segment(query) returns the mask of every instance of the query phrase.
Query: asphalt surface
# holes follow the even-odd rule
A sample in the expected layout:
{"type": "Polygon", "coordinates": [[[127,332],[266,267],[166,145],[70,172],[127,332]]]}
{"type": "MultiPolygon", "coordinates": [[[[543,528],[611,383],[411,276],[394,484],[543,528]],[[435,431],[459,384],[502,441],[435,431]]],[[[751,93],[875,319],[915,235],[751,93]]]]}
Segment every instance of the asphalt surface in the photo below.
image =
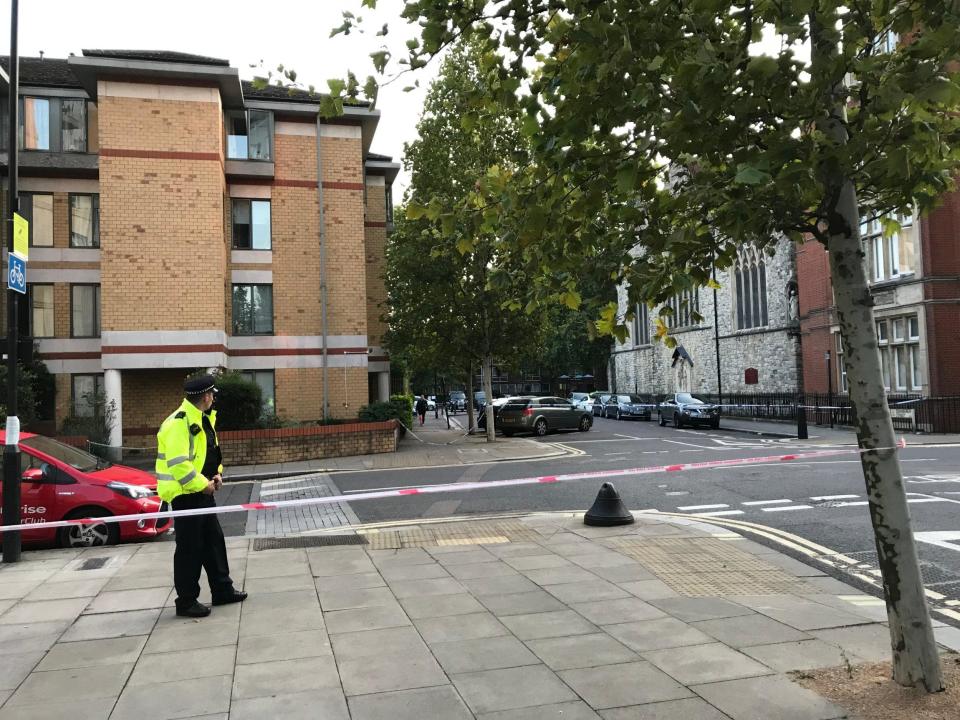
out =
{"type": "MultiPolygon", "coordinates": [[[[730,468],[716,468],[619,478],[613,481],[628,508],[635,510],[652,509],[755,523],[792,533],[875,567],[875,554],[859,460],[854,455],[730,468]]],[[[533,462],[497,463],[462,467],[336,474],[335,481],[343,493],[441,483],[485,481],[567,473],[808,452],[826,447],[813,427],[809,442],[727,430],[660,428],[656,422],[597,419],[590,433],[553,433],[539,442],[562,443],[583,455],[533,462]]],[[[909,446],[900,454],[926,586],[960,605],[960,446],[909,446]]],[[[602,479],[482,490],[461,494],[425,495],[350,503],[364,523],[479,514],[589,509],[602,479]]]]}

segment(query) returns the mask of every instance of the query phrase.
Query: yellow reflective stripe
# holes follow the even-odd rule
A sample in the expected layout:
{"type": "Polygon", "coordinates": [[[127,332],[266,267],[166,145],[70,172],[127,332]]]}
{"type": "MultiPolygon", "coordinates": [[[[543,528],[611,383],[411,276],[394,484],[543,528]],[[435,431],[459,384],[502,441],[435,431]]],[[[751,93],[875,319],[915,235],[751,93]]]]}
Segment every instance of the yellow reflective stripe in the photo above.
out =
{"type": "Polygon", "coordinates": [[[183,478],[179,481],[182,486],[188,483],[196,477],[198,473],[194,468],[183,478]]]}
{"type": "Polygon", "coordinates": [[[157,476],[159,480],[165,480],[170,481],[175,479],[173,475],[172,474],[162,473],[157,473],[157,476]]]}
{"type": "Polygon", "coordinates": [[[178,456],[167,461],[168,467],[172,467],[180,464],[191,459],[187,456],[178,456]]]}
{"type": "Polygon", "coordinates": [[[158,453],[156,457],[158,458],[156,459],[165,459],[165,453],[158,453]]]}

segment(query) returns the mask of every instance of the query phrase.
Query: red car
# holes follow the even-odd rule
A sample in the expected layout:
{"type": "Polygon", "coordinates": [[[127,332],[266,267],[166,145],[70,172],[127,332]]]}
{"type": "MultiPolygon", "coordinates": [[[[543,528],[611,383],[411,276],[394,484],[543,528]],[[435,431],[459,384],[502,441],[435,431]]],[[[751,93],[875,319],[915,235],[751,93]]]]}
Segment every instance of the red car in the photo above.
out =
{"type": "MultiPolygon", "coordinates": [[[[74,518],[146,513],[166,510],[166,506],[156,494],[157,479],[149,473],[130,467],[112,464],[91,454],[48,437],[21,432],[19,447],[21,452],[21,518],[23,523],[36,523],[74,518]]],[[[154,538],[171,529],[172,519],[166,518],[22,531],[23,543],[56,543],[65,547],[83,547],[154,538]]],[[[0,444],[5,443],[5,433],[0,429],[0,444]]],[[[0,470],[0,488],[2,488],[2,470],[0,470]]]]}

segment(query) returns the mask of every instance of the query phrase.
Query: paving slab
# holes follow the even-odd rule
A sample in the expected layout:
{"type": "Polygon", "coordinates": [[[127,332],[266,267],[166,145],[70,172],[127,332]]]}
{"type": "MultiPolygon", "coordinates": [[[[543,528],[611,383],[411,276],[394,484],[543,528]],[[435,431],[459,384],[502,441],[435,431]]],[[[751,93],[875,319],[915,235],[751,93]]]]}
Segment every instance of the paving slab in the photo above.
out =
{"type": "Polygon", "coordinates": [[[510,634],[507,628],[490,613],[483,612],[474,614],[432,618],[417,619],[414,623],[426,643],[433,643],[469,640],[493,637],[510,634]]]}
{"type": "Polygon", "coordinates": [[[572,701],[578,697],[549,669],[541,665],[528,666],[451,675],[451,680],[471,710],[476,714],[572,701]]]}
{"type": "Polygon", "coordinates": [[[590,621],[598,625],[602,625],[633,622],[658,618],[663,618],[667,616],[663,611],[635,597],[628,597],[621,599],[614,599],[591,602],[570,604],[570,607],[590,621]]]}
{"type": "MultiPolygon", "coordinates": [[[[517,570],[522,571],[537,569],[564,567],[572,567],[574,563],[558,555],[552,554],[523,555],[517,556],[507,556],[502,559],[506,564],[517,570]]],[[[537,545],[542,553],[543,548],[537,545]]]]}
{"type": "Polygon", "coordinates": [[[376,568],[368,557],[364,556],[338,557],[325,557],[321,555],[312,555],[308,561],[314,577],[323,577],[376,572],[376,568]]]}
{"type": "Polygon", "coordinates": [[[671,616],[686,622],[691,622],[756,614],[753,609],[716,597],[678,597],[669,599],[649,600],[650,604],[663,610],[667,610],[671,616]]]}
{"type": "Polygon", "coordinates": [[[630,594],[610,582],[594,577],[593,579],[585,582],[564,583],[544,586],[545,590],[556,597],[565,604],[594,602],[594,601],[629,598],[630,594]]]}
{"type": "Polygon", "coordinates": [[[157,628],[151,635],[144,649],[144,653],[167,652],[225,645],[237,645],[239,627],[233,623],[220,623],[206,624],[198,622],[191,625],[173,627],[157,628]]]}
{"type": "Polygon", "coordinates": [[[351,697],[349,703],[352,720],[422,720],[427,717],[448,720],[473,720],[473,716],[454,689],[448,685],[443,686],[351,697]]]}
{"type": "Polygon", "coordinates": [[[639,661],[640,657],[605,633],[598,633],[590,635],[580,635],[568,637],[550,638],[526,641],[527,646],[549,667],[554,670],[563,670],[613,664],[620,664],[639,661]]]}
{"type": "Polygon", "coordinates": [[[59,583],[46,583],[40,585],[23,598],[27,601],[46,600],[54,600],[86,597],[91,598],[96,596],[108,582],[109,578],[100,578],[91,580],[83,580],[59,583]]]}
{"type": "Polygon", "coordinates": [[[171,585],[154,588],[102,592],[86,606],[83,614],[92,614],[161,608],[165,606],[172,593],[171,585]]]}
{"type": "Polygon", "coordinates": [[[558,674],[583,700],[596,710],[631,705],[690,697],[692,693],[684,687],[649,663],[640,661],[636,662],[562,671],[558,674]]]}
{"type": "Polygon", "coordinates": [[[621,583],[648,580],[657,580],[656,576],[642,565],[635,563],[604,567],[592,568],[592,572],[603,579],[616,583],[621,583]]]}
{"type": "MultiPolygon", "coordinates": [[[[816,639],[804,640],[739,648],[743,653],[779,672],[787,672],[793,670],[806,670],[838,666],[843,664],[843,653],[837,645],[816,639]]],[[[851,652],[846,655],[850,662],[859,662],[863,660],[851,652]]]]}
{"type": "MultiPolygon", "coordinates": [[[[486,550],[481,548],[460,552],[453,552],[431,553],[437,560],[441,564],[448,567],[455,565],[485,563],[494,562],[499,558],[486,550]]],[[[432,549],[427,550],[429,553],[432,549]]]]}
{"type": "MultiPolygon", "coordinates": [[[[0,720],[77,720],[77,702],[67,701],[66,702],[48,703],[26,706],[15,706],[5,705],[0,711],[0,720]]],[[[85,700],[83,704],[83,720],[108,720],[116,701],[112,696],[108,698],[90,699],[85,700]]]]}
{"type": "Polygon", "coordinates": [[[674,589],[659,579],[643,579],[645,580],[622,582],[618,583],[620,587],[638,598],[645,600],[651,600],[663,598],[675,598],[681,596],[674,589]]]}
{"type": "Polygon", "coordinates": [[[195,678],[231,675],[235,669],[236,649],[232,646],[211,647],[175,652],[144,655],[137,664],[128,682],[129,686],[156,684],[158,679],[162,679],[166,682],[173,682],[195,678]]]}
{"type": "Polygon", "coordinates": [[[70,642],[59,642],[52,647],[37,667],[37,671],[60,670],[106,665],[116,665],[130,663],[136,663],[147,640],[146,636],[124,637],[70,642]]]}
{"type": "Polygon", "coordinates": [[[548,593],[539,588],[530,592],[499,594],[481,596],[480,600],[484,606],[497,616],[517,615],[565,609],[565,605],[548,593]]]}
{"type": "Polygon", "coordinates": [[[90,602],[90,598],[82,597],[69,599],[28,602],[21,601],[0,616],[0,625],[17,625],[31,623],[65,621],[73,622],[90,602]]]}
{"type": "Polygon", "coordinates": [[[340,688],[340,682],[333,656],[322,656],[309,658],[238,665],[234,673],[232,695],[236,699],[262,697],[329,688],[340,688]]]}
{"type": "Polygon", "coordinates": [[[19,654],[33,652],[46,652],[60,637],[71,623],[67,621],[50,621],[46,622],[30,622],[7,625],[0,625],[0,656],[7,654],[19,654]]]}
{"type": "Polygon", "coordinates": [[[497,562],[492,558],[494,561],[456,565],[448,565],[447,569],[451,575],[459,580],[464,580],[480,578],[503,577],[512,577],[521,575],[516,570],[501,562],[497,562]]]}
{"type": "Polygon", "coordinates": [[[734,720],[832,720],[846,717],[846,712],[813,692],[798,686],[782,676],[768,676],[700,685],[690,688],[704,699],[734,720]]]}
{"type": "MultiPolygon", "coordinates": [[[[0,655],[0,695],[6,691],[13,692],[20,684],[34,669],[44,656],[43,651],[33,651],[35,652],[0,655]]],[[[4,701],[7,694],[3,694],[4,701]]]]}
{"type": "MultiPolygon", "coordinates": [[[[283,629],[288,632],[320,629],[325,628],[322,613],[319,607],[311,607],[287,611],[283,613],[282,622],[283,629]]],[[[278,628],[278,617],[269,611],[255,614],[244,614],[241,620],[239,630],[241,636],[255,636],[270,635],[276,632],[278,628]]]]}
{"type": "Polygon", "coordinates": [[[522,640],[527,640],[552,637],[592,634],[597,632],[597,628],[572,610],[567,609],[557,611],[519,615],[504,616],[499,619],[509,628],[512,633],[522,640]]]}
{"type": "Polygon", "coordinates": [[[671,617],[602,626],[605,631],[628,647],[639,652],[705,644],[714,642],[713,638],[690,625],[671,617]]]}
{"type": "Polygon", "coordinates": [[[578,566],[571,565],[566,567],[551,567],[539,569],[526,570],[522,572],[528,579],[541,586],[569,583],[583,583],[596,582],[600,579],[592,573],[578,566]]]}
{"type": "Polygon", "coordinates": [[[241,604],[226,605],[226,609],[241,608],[244,616],[255,615],[260,613],[283,614],[288,610],[298,610],[310,608],[319,609],[319,604],[317,598],[318,592],[312,587],[306,589],[299,589],[253,594],[241,604]]]}
{"type": "Polygon", "coordinates": [[[809,639],[810,635],[778,622],[764,615],[755,613],[748,615],[707,620],[690,623],[693,627],[706,633],[720,641],[734,648],[799,641],[809,639]]]}
{"type": "Polygon", "coordinates": [[[866,661],[873,662],[889,660],[891,655],[891,641],[889,631],[885,625],[875,624],[847,627],[811,631],[812,635],[825,642],[839,646],[849,655],[855,655],[866,661]]]}
{"type": "Polygon", "coordinates": [[[143,589],[165,587],[169,589],[172,585],[172,573],[168,569],[161,573],[154,573],[143,575],[139,574],[135,575],[119,575],[112,578],[107,581],[103,589],[109,591],[114,591],[143,589]]]}
{"type": "Polygon", "coordinates": [[[436,562],[435,558],[421,548],[405,548],[407,549],[387,550],[372,550],[367,552],[373,563],[379,568],[391,565],[408,564],[431,564],[436,562]]]}
{"type": "MultiPolygon", "coordinates": [[[[390,582],[389,586],[398,599],[414,597],[421,597],[438,595],[461,594],[465,592],[464,586],[458,581],[452,578],[436,578],[438,579],[416,580],[390,582]]],[[[489,582],[476,580],[464,582],[489,582]]]]}
{"type": "Polygon", "coordinates": [[[353,659],[342,659],[337,656],[340,677],[346,696],[362,695],[441,685],[448,683],[447,677],[428,650],[412,648],[404,652],[389,652],[353,659]]]}
{"type": "Polygon", "coordinates": [[[441,564],[433,563],[434,564],[400,565],[384,567],[380,572],[384,579],[389,582],[445,578],[451,577],[451,575],[441,564]]]}
{"type": "Polygon", "coordinates": [[[764,596],[731,596],[732,600],[751,608],[780,622],[802,631],[806,631],[862,624],[868,624],[870,621],[860,616],[792,595],[768,595],[764,596]]]}
{"type": "Polygon", "coordinates": [[[590,707],[581,701],[547,705],[535,707],[486,713],[476,716],[478,720],[599,720],[600,716],[595,713],[590,707]]]}
{"type": "Polygon", "coordinates": [[[8,700],[4,707],[66,702],[76,702],[100,698],[117,698],[133,668],[133,663],[125,664],[31,673],[8,700]]]}
{"type": "Polygon", "coordinates": [[[111,716],[111,720],[142,720],[147,717],[163,720],[178,718],[187,718],[219,713],[227,713],[230,707],[231,676],[223,676],[189,679],[168,683],[159,683],[126,687],[121,695],[111,716]]]}
{"type": "Polygon", "coordinates": [[[387,584],[379,572],[371,572],[346,575],[340,575],[328,577],[318,577],[314,579],[314,584],[318,591],[335,588],[340,590],[363,589],[377,587],[383,587],[387,584]]]}
{"type": "Polygon", "coordinates": [[[446,595],[404,598],[399,601],[409,618],[414,619],[460,615],[483,612],[485,608],[472,595],[466,594],[446,595]]]}
{"type": "Polygon", "coordinates": [[[771,669],[747,656],[720,643],[709,644],[644,652],[643,657],[654,665],[685,685],[706,683],[772,674],[771,669]]]}
{"type": "Polygon", "coordinates": [[[326,631],[321,629],[259,636],[245,636],[240,638],[236,650],[236,664],[240,665],[332,655],[331,645],[326,631]]]}
{"type": "Polygon", "coordinates": [[[600,714],[604,720],[729,720],[728,716],[724,714],[700,698],[688,698],[682,699],[604,710],[600,714]]]}
{"type": "Polygon", "coordinates": [[[327,630],[330,634],[406,626],[411,624],[410,619],[399,604],[394,599],[391,604],[377,606],[334,611],[324,613],[324,618],[327,630]]]}
{"type": "Polygon", "coordinates": [[[330,638],[334,654],[338,661],[363,659],[381,654],[402,654],[406,652],[417,652],[426,650],[426,646],[416,629],[412,627],[395,628],[346,633],[334,635],[330,638]]]}
{"type": "Polygon", "coordinates": [[[442,667],[448,674],[452,674],[539,664],[538,658],[522,643],[514,637],[509,635],[504,636],[436,643],[431,643],[430,649],[442,667]]]}
{"type": "Polygon", "coordinates": [[[522,575],[464,580],[463,584],[469,592],[483,601],[483,596],[514,594],[536,591],[540,589],[538,585],[522,575]]]}
{"type": "Polygon", "coordinates": [[[316,591],[316,583],[313,576],[303,573],[303,574],[284,576],[273,578],[247,578],[243,584],[243,589],[248,592],[251,596],[271,593],[301,590],[316,591]]]}
{"type": "Polygon", "coordinates": [[[302,692],[291,693],[248,699],[234,699],[230,705],[230,720],[261,720],[268,717],[274,717],[286,720],[350,720],[345,699],[340,689],[333,688],[302,692]]]}

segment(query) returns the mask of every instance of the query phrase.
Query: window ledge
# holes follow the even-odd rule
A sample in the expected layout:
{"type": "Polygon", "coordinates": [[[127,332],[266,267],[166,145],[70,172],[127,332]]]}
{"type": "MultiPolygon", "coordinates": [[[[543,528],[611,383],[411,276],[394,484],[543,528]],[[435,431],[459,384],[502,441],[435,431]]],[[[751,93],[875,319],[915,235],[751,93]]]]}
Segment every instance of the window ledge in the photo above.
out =
{"type": "Polygon", "coordinates": [[[258,160],[226,159],[224,168],[225,174],[229,177],[268,178],[273,178],[275,174],[275,161],[258,160]]]}

